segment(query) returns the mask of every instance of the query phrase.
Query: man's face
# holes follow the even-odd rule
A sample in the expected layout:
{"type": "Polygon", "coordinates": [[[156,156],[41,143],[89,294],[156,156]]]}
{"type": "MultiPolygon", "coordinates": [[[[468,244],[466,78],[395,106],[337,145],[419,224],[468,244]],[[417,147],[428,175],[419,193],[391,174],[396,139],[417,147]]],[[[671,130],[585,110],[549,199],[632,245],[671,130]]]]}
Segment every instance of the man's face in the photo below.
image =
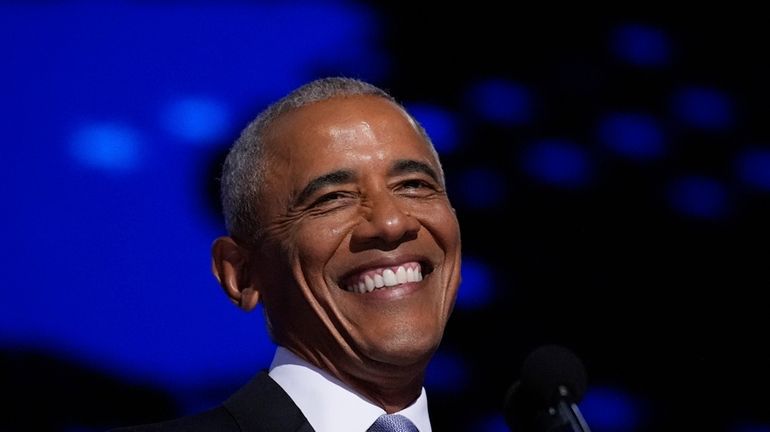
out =
{"type": "Polygon", "coordinates": [[[307,359],[345,374],[361,377],[383,367],[424,366],[439,343],[455,300],[460,278],[460,236],[458,222],[443,187],[438,161],[405,113],[391,102],[378,97],[359,96],[332,99],[307,106],[279,118],[268,137],[270,167],[260,205],[264,211],[265,239],[253,265],[260,294],[276,341],[303,355],[307,359]]]}

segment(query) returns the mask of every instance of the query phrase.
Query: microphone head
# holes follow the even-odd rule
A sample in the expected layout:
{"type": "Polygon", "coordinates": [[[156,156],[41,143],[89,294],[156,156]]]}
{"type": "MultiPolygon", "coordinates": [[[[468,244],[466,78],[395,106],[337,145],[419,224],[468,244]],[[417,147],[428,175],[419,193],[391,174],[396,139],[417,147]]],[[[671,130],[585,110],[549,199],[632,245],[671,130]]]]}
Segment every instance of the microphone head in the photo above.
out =
{"type": "Polygon", "coordinates": [[[544,345],[534,350],[527,356],[522,365],[520,379],[512,384],[507,392],[504,401],[503,411],[506,422],[512,431],[520,431],[527,432],[537,430],[551,430],[545,424],[552,420],[547,413],[548,408],[557,405],[560,400],[577,404],[581,399],[587,387],[587,379],[585,369],[580,359],[567,348],[557,345],[544,345]],[[566,389],[566,394],[561,392],[561,388],[566,389]]]}
{"type": "Polygon", "coordinates": [[[557,345],[545,345],[536,349],[529,354],[523,363],[521,371],[521,380],[522,390],[534,397],[536,402],[546,406],[557,403],[559,399],[565,399],[571,403],[578,403],[582,398],[587,386],[587,379],[585,369],[580,359],[567,348],[557,345]],[[569,391],[566,395],[560,394],[561,385],[569,391]]]}

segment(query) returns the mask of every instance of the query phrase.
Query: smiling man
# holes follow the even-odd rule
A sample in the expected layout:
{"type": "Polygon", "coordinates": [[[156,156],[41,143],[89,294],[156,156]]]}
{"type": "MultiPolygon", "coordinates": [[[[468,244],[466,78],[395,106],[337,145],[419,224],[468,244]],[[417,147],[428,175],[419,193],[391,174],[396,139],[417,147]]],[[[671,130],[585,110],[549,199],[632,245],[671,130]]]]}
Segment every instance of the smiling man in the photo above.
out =
{"type": "Polygon", "coordinates": [[[460,280],[460,228],[445,189],[443,172],[436,152],[423,128],[388,93],[368,83],[348,78],[324,78],[305,84],[266,109],[244,130],[227,157],[222,175],[222,199],[229,236],[218,238],[213,245],[213,272],[231,300],[248,312],[261,302],[270,333],[278,348],[268,371],[263,371],[218,408],[193,416],[141,427],[150,430],[357,431],[392,430],[376,422],[382,414],[395,414],[387,422],[405,422],[404,430],[431,431],[423,379],[427,365],[439,345],[454,304],[460,280]]]}

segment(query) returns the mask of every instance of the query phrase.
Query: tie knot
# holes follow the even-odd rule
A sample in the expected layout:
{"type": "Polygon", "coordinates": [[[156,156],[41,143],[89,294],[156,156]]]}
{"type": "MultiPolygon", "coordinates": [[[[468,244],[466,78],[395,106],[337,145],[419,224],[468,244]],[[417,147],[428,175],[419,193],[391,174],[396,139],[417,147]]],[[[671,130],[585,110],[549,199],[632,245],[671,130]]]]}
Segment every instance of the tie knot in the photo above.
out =
{"type": "Polygon", "coordinates": [[[417,428],[409,419],[402,415],[398,414],[386,414],[379,417],[368,430],[368,432],[419,432],[417,428]]]}

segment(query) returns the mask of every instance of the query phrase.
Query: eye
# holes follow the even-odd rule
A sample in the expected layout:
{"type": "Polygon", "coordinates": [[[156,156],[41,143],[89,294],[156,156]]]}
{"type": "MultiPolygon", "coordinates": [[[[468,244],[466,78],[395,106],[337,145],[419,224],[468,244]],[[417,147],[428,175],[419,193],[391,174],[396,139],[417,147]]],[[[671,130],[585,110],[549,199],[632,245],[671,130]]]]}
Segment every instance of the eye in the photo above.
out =
{"type": "Polygon", "coordinates": [[[432,188],[431,184],[423,180],[419,179],[411,179],[403,182],[402,187],[406,189],[417,189],[432,188]]]}
{"type": "Polygon", "coordinates": [[[337,191],[338,192],[331,192],[323,195],[314,201],[311,205],[311,207],[315,207],[338,200],[342,199],[347,197],[346,193],[337,191]]]}
{"type": "Polygon", "coordinates": [[[402,195],[416,198],[433,196],[439,189],[435,184],[425,179],[419,178],[413,178],[411,179],[406,179],[399,183],[396,191],[402,195]]]}

